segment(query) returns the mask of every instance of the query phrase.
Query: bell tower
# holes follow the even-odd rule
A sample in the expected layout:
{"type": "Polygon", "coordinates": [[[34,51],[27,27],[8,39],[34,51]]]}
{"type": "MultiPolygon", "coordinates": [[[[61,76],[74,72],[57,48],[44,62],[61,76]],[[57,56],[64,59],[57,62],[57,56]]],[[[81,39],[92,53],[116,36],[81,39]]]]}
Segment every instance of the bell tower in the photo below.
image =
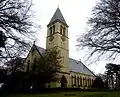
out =
{"type": "Polygon", "coordinates": [[[60,50],[61,58],[62,56],[62,61],[61,66],[62,64],[62,68],[61,72],[63,72],[68,73],[69,71],[69,64],[68,66],[69,62],[69,54],[68,41],[69,43],[68,39],[69,41],[68,36],[68,26],[59,8],[60,7],[58,7],[52,18],[47,26],[47,32],[46,45],[46,49],[56,47],[60,50]]]}

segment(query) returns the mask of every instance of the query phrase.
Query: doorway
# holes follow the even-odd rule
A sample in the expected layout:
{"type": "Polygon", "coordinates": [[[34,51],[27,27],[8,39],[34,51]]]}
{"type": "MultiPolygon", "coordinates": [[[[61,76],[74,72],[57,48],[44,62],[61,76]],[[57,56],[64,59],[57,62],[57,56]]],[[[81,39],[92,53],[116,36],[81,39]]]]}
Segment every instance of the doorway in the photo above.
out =
{"type": "Polygon", "coordinates": [[[67,86],[67,80],[65,76],[63,75],[61,78],[61,82],[60,80],[61,84],[61,88],[66,88],[67,86]]]}

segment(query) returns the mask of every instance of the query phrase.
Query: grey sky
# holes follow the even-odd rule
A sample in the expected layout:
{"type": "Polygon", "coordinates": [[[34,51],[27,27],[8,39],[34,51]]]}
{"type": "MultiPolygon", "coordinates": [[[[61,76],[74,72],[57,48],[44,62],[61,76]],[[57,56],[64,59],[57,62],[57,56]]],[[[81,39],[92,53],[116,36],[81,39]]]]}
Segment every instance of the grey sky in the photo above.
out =
{"type": "MultiPolygon", "coordinates": [[[[79,60],[80,58],[82,62],[85,63],[84,57],[85,53],[84,51],[77,51],[76,48],[77,50],[76,44],[77,44],[76,40],[78,36],[85,32],[85,28],[87,27],[86,21],[87,22],[88,17],[90,17],[91,11],[97,0],[33,0],[34,5],[33,9],[35,16],[35,20],[40,26],[41,24],[41,31],[39,32],[38,33],[36,41],[37,45],[41,46],[41,47],[45,48],[46,44],[47,26],[47,25],[52,17],[54,13],[58,6],[59,4],[59,7],[66,21],[69,26],[69,49],[70,57],[79,60]]],[[[94,64],[88,67],[96,73],[102,72],[103,74],[104,70],[101,70],[104,68],[105,62],[100,62],[96,65],[97,64],[94,64]]],[[[87,65],[86,63],[85,65],[87,65]]]]}

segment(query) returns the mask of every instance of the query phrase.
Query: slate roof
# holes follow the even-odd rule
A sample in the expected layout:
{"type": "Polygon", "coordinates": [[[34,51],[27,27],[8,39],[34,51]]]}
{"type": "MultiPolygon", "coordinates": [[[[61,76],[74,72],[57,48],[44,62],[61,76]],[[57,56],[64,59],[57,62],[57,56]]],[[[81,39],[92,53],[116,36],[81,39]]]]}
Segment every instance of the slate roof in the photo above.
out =
{"type": "MultiPolygon", "coordinates": [[[[69,63],[70,71],[81,73],[88,75],[96,76],[95,75],[91,70],[90,70],[80,61],[74,60],[76,59],[69,58],[69,63]]],[[[38,46],[36,46],[39,52],[42,54],[45,52],[45,49],[38,46]]]]}
{"type": "Polygon", "coordinates": [[[95,74],[89,69],[80,61],[70,58],[69,59],[70,71],[77,72],[89,75],[95,76],[95,74]]]}
{"type": "Polygon", "coordinates": [[[58,20],[63,23],[67,25],[67,24],[59,8],[57,8],[57,9],[53,16],[48,25],[58,20]]]}

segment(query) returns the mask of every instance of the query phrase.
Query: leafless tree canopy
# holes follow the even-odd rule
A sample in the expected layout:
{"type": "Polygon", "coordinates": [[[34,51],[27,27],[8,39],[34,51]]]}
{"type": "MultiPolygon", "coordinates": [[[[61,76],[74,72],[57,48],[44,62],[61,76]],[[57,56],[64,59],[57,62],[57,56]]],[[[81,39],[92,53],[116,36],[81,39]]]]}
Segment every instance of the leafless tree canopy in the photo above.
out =
{"type": "Polygon", "coordinates": [[[33,24],[31,16],[32,16],[31,10],[30,10],[32,3],[32,1],[30,0],[0,0],[0,28],[1,34],[4,34],[6,38],[5,45],[5,47],[0,47],[0,51],[2,51],[2,53],[0,55],[1,60],[2,58],[6,59],[4,58],[12,58],[16,57],[20,55],[25,51],[29,41],[26,39],[29,38],[34,34],[33,27],[32,29],[33,25],[35,27],[33,24]]]}
{"type": "Polygon", "coordinates": [[[92,17],[88,20],[88,24],[91,26],[88,29],[87,33],[86,33],[77,39],[77,40],[79,44],[78,46],[84,48],[88,47],[91,52],[91,55],[97,55],[99,59],[100,58],[102,54],[103,55],[107,54],[108,57],[106,58],[116,58],[120,53],[120,0],[100,0],[96,5],[93,10],[92,13],[93,11],[92,17]]]}

